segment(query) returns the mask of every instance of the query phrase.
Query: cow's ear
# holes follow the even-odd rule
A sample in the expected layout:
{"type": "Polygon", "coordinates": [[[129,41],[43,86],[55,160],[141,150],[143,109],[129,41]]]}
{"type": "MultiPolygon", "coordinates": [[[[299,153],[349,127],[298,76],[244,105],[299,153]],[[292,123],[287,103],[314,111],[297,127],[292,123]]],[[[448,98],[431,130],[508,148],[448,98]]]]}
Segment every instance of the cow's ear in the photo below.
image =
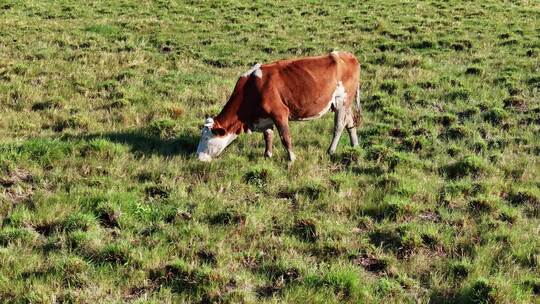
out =
{"type": "Polygon", "coordinates": [[[215,135],[220,136],[224,136],[226,133],[225,129],[220,127],[215,127],[217,128],[212,128],[212,133],[215,135]]]}

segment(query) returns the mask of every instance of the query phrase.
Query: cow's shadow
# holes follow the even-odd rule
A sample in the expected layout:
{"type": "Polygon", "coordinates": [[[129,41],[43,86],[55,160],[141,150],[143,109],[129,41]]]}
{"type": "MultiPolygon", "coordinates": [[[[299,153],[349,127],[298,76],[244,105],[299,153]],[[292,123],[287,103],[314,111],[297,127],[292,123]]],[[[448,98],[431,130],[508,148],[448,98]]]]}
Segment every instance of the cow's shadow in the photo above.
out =
{"type": "Polygon", "coordinates": [[[167,157],[179,155],[184,156],[193,155],[196,149],[199,137],[191,134],[181,134],[171,139],[162,139],[156,136],[148,135],[141,131],[137,130],[133,130],[131,131],[126,131],[102,133],[83,135],[81,139],[88,141],[95,139],[105,139],[112,142],[129,146],[131,152],[137,156],[158,155],[167,157]]]}

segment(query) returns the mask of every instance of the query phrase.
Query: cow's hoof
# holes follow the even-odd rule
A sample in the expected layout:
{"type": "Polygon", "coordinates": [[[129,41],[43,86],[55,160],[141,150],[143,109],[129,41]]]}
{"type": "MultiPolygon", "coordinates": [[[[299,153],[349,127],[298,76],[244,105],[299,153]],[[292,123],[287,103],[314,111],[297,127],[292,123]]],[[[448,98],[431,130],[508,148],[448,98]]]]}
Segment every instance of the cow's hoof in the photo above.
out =
{"type": "Polygon", "coordinates": [[[290,164],[295,163],[293,162],[297,159],[296,158],[295,154],[291,151],[290,153],[289,151],[289,158],[288,160],[290,164]]]}
{"type": "Polygon", "coordinates": [[[265,152],[264,157],[267,158],[271,158],[273,154],[270,152],[265,152]]]}

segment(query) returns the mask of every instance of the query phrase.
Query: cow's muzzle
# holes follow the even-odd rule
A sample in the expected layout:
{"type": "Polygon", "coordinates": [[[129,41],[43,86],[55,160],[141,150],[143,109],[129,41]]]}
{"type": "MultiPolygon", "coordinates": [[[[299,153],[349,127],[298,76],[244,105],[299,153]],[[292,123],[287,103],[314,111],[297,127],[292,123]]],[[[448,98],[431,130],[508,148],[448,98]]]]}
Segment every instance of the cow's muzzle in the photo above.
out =
{"type": "Polygon", "coordinates": [[[201,152],[200,152],[196,154],[198,155],[197,156],[199,161],[209,162],[213,159],[212,158],[209,154],[201,152]]]}

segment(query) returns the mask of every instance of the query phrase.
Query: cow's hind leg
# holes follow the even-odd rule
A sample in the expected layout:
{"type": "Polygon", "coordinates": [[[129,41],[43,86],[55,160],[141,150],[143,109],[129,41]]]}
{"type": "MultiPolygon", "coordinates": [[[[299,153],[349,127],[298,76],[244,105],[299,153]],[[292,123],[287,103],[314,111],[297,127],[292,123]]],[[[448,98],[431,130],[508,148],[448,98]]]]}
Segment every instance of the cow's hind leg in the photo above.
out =
{"type": "Polygon", "coordinates": [[[265,149],[264,156],[269,158],[270,157],[272,156],[273,140],[273,130],[270,128],[265,130],[264,131],[265,149]]]}
{"type": "Polygon", "coordinates": [[[345,126],[345,121],[347,113],[346,114],[346,109],[342,107],[338,107],[335,111],[334,122],[334,132],[332,141],[330,146],[328,150],[329,155],[333,155],[335,152],[339,141],[343,130],[345,126]]]}
{"type": "Polygon", "coordinates": [[[358,140],[354,118],[354,116],[351,110],[352,109],[348,109],[346,119],[346,127],[349,134],[351,145],[351,146],[356,147],[358,146],[358,140]]]}
{"type": "Polygon", "coordinates": [[[292,143],[290,133],[287,116],[281,116],[279,117],[275,117],[274,119],[275,125],[276,125],[280,135],[281,140],[288,154],[288,159],[290,163],[294,162],[296,158],[295,155],[292,150],[292,143]]]}

